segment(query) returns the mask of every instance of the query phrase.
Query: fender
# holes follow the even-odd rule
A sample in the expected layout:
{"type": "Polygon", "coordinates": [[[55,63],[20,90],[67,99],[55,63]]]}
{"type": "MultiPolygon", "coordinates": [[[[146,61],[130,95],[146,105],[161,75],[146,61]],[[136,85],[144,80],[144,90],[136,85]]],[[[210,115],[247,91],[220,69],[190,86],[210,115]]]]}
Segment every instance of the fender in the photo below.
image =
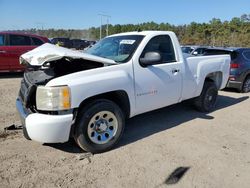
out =
{"type": "MultiPolygon", "coordinates": [[[[77,108],[80,106],[81,102],[90,97],[113,91],[122,90],[126,92],[128,96],[130,105],[132,107],[131,110],[134,109],[135,100],[134,87],[132,66],[130,62],[125,64],[115,65],[79,72],[63,76],[56,78],[47,83],[46,86],[53,86],[66,85],[70,87],[71,93],[71,108],[77,108]]],[[[130,112],[133,114],[133,111],[130,112]]]]}
{"type": "Polygon", "coordinates": [[[195,92],[194,91],[194,96],[199,96],[202,90],[206,78],[209,78],[215,81],[216,84],[218,89],[222,89],[226,86],[229,75],[230,62],[230,58],[229,55],[221,55],[219,56],[209,56],[209,59],[205,56],[199,57],[195,57],[187,58],[188,64],[193,68],[194,74],[196,78],[196,82],[197,86],[195,92]]]}

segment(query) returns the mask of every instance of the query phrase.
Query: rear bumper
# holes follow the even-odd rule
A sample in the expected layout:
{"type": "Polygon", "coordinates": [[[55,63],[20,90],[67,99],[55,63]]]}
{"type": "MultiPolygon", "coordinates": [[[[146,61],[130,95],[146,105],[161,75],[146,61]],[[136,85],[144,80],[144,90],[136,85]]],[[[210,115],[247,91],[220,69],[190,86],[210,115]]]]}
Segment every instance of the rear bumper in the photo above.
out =
{"type": "Polygon", "coordinates": [[[20,99],[16,99],[16,107],[18,112],[20,116],[21,121],[24,127],[27,131],[28,137],[33,140],[44,143],[61,143],[66,142],[70,139],[69,138],[71,127],[73,120],[73,114],[61,115],[51,115],[36,113],[30,113],[24,108],[20,99]]]}
{"type": "Polygon", "coordinates": [[[237,81],[233,81],[229,80],[226,86],[228,88],[234,88],[240,90],[241,90],[242,84],[242,82],[237,81]]]}

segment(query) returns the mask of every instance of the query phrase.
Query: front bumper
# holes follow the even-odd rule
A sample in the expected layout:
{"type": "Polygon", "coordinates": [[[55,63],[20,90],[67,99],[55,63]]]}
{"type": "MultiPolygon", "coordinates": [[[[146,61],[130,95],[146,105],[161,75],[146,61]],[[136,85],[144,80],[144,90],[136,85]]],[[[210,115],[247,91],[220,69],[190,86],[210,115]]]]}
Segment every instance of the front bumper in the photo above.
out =
{"type": "Polygon", "coordinates": [[[27,131],[28,137],[33,140],[44,143],[61,143],[66,142],[70,139],[69,138],[71,127],[73,120],[73,114],[61,115],[51,115],[36,113],[29,113],[27,109],[24,108],[20,99],[18,98],[16,101],[16,107],[21,119],[21,121],[24,127],[27,131]]]}

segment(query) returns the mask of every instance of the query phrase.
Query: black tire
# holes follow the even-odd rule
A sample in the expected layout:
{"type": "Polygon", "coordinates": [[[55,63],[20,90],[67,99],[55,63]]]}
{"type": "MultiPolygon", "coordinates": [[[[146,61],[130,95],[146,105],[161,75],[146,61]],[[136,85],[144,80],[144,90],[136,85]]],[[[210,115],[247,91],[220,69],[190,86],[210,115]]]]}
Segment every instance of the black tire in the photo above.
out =
{"type": "Polygon", "coordinates": [[[103,99],[98,99],[87,105],[79,111],[77,117],[76,122],[74,139],[81,148],[87,152],[96,153],[104,152],[110,150],[119,140],[122,135],[124,128],[125,124],[125,120],[124,115],[122,111],[118,105],[113,102],[109,100],[103,99]],[[106,117],[111,119],[105,119],[106,117]],[[95,133],[92,135],[93,131],[95,133]],[[112,118],[108,117],[111,116],[112,118]]]}
{"type": "Polygon", "coordinates": [[[217,99],[218,94],[218,90],[216,86],[213,82],[208,82],[210,81],[206,82],[205,82],[200,96],[194,99],[194,104],[196,108],[197,109],[202,112],[208,112],[212,111],[215,107],[217,99]]]}
{"type": "Polygon", "coordinates": [[[244,81],[243,85],[242,86],[241,92],[244,93],[248,93],[250,90],[250,76],[247,76],[245,80],[244,81]]]}

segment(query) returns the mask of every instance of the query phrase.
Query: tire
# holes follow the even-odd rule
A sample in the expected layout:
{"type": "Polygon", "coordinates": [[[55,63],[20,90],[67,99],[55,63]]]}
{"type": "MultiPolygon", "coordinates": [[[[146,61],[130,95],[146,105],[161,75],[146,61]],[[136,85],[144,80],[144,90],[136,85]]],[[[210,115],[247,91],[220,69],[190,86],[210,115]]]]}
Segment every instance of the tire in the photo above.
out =
{"type": "Polygon", "coordinates": [[[78,145],[84,150],[88,152],[95,153],[99,153],[107,151],[111,149],[119,140],[122,135],[124,128],[125,124],[125,120],[124,115],[122,111],[118,105],[113,102],[109,100],[104,99],[96,100],[89,104],[81,110],[79,112],[77,116],[74,138],[78,145]]]}
{"type": "Polygon", "coordinates": [[[194,104],[196,108],[197,109],[202,112],[208,112],[212,111],[215,107],[217,99],[218,94],[218,90],[216,86],[213,82],[205,82],[200,96],[194,99],[194,104]]]}
{"type": "Polygon", "coordinates": [[[242,86],[241,92],[244,93],[248,93],[250,90],[250,76],[247,76],[245,80],[244,81],[243,85],[242,86]]]}

